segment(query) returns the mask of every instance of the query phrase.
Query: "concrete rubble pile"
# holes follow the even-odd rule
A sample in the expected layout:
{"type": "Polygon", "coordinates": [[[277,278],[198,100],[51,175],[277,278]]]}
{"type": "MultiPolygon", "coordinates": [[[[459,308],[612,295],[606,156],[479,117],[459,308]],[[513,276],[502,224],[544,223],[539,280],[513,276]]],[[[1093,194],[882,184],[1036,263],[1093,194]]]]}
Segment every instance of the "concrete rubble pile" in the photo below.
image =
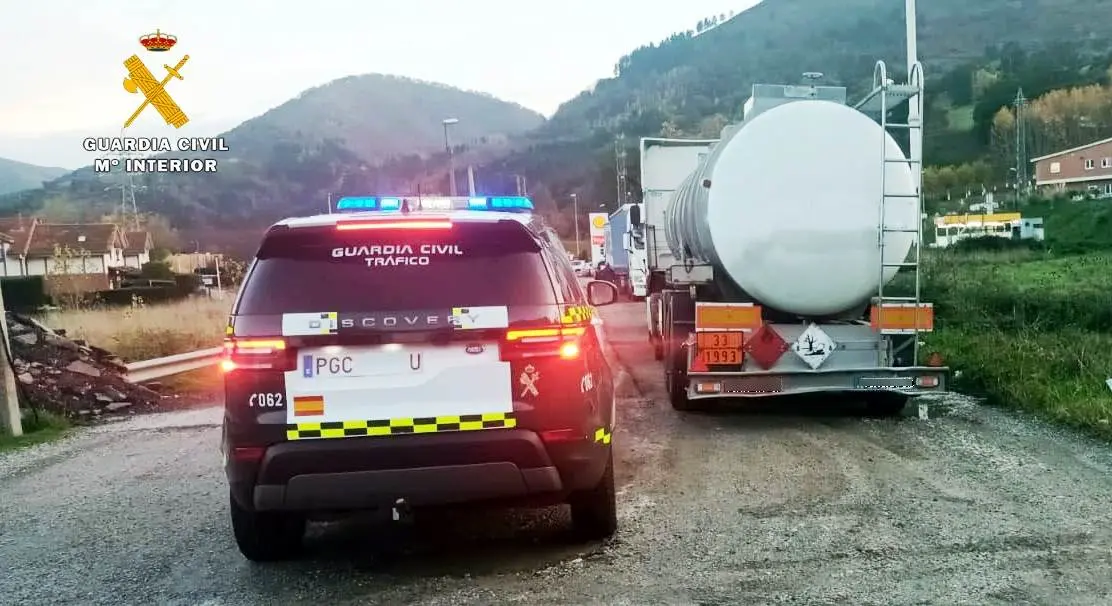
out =
{"type": "Polygon", "coordinates": [[[126,378],[126,366],[112,353],[77,340],[72,340],[28,317],[8,311],[7,317],[14,369],[23,407],[49,411],[79,422],[149,410],[155,407],[161,398],[160,394],[141,386],[129,383],[126,378]]]}

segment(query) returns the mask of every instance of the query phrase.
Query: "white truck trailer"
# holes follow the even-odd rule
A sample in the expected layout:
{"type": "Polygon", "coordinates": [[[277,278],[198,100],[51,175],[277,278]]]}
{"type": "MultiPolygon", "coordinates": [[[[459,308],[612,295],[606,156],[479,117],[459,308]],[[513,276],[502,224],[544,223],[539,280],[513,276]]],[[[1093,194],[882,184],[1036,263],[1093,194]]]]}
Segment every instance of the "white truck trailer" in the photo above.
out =
{"type": "Polygon", "coordinates": [[[646,233],[650,274],[647,313],[650,340],[663,363],[673,408],[688,409],[704,398],[752,397],[811,392],[865,392],[877,412],[891,414],[903,408],[908,396],[945,391],[948,370],[936,352],[921,363],[919,334],[933,329],[933,307],[920,299],[919,259],[922,230],[921,165],[922,66],[914,59],[914,22],[909,15],[909,79],[901,84],[889,80],[884,62],[877,62],[872,92],[854,106],[847,105],[845,88],[813,85],[755,85],[740,124],[726,126],[719,141],[641,140],[644,213],[631,218],[646,233]],[[898,297],[884,291],[899,271],[908,276],[908,291],[898,297]],[[910,101],[907,123],[889,123],[889,111],[910,101]],[[908,131],[911,151],[906,156],[890,131],[908,131]]]}
{"type": "Polygon", "coordinates": [[[640,212],[637,204],[624,204],[607,218],[605,253],[607,262],[618,276],[618,284],[621,295],[635,299],[640,299],[646,297],[647,275],[647,264],[641,226],[632,224],[631,218],[640,212]]]}

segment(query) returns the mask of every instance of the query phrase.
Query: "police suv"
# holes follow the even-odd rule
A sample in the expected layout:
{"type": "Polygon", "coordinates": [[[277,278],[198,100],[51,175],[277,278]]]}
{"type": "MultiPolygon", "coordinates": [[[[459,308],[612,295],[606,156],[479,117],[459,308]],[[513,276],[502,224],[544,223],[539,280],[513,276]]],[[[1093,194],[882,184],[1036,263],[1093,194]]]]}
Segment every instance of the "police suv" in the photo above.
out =
{"type": "Polygon", "coordinates": [[[244,556],[257,562],[292,557],[300,549],[307,520],[317,516],[379,508],[399,516],[411,508],[477,502],[544,505],[569,502],[574,529],[584,538],[603,538],[616,530],[612,434],[615,417],[614,379],[602,351],[593,308],[616,301],[616,287],[597,280],[581,288],[559,238],[532,215],[528,198],[342,198],[334,214],[282,220],[267,230],[231,312],[224,353],[225,403],[222,444],[235,540],[244,556]]]}

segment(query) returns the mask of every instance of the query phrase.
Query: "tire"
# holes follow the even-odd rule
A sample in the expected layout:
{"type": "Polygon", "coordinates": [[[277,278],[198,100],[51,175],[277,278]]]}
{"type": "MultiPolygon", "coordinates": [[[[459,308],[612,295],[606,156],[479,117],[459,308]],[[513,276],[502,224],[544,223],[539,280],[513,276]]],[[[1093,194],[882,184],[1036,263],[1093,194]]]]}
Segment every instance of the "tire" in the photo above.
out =
{"type": "Polygon", "coordinates": [[[613,535],[617,528],[616,493],[615,486],[613,452],[612,447],[608,449],[606,468],[599,482],[594,488],[573,494],[569,500],[573,530],[577,537],[586,540],[598,540],[605,539],[613,535]]]}
{"type": "Polygon", "coordinates": [[[231,518],[234,536],[238,547],[243,556],[254,562],[266,562],[286,560],[298,555],[302,549],[306,523],[304,516],[289,513],[248,511],[239,505],[234,498],[230,498],[231,518]]]}
{"type": "Polygon", "coordinates": [[[689,411],[694,409],[694,405],[688,397],[686,374],[682,369],[686,364],[684,357],[684,352],[683,348],[675,347],[668,357],[668,373],[666,383],[670,403],[673,409],[679,411],[689,411]]]}
{"type": "Polygon", "coordinates": [[[875,394],[870,394],[866,400],[866,414],[873,417],[879,417],[884,418],[897,416],[901,414],[909,402],[909,398],[903,394],[893,393],[877,393],[875,394]]]}

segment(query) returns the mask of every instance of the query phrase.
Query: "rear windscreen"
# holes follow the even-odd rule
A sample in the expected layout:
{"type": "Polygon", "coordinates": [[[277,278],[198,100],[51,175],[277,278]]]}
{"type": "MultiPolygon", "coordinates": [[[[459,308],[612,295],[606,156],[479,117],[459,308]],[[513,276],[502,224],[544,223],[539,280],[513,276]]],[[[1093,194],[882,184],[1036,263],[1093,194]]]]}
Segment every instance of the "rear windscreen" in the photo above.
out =
{"type": "Polygon", "coordinates": [[[249,315],[328,311],[349,312],[377,310],[388,311],[443,308],[462,306],[527,306],[548,305],[556,303],[553,287],[536,241],[517,222],[455,224],[449,229],[386,229],[338,231],[334,228],[293,229],[266,236],[235,313],[249,315]]]}

